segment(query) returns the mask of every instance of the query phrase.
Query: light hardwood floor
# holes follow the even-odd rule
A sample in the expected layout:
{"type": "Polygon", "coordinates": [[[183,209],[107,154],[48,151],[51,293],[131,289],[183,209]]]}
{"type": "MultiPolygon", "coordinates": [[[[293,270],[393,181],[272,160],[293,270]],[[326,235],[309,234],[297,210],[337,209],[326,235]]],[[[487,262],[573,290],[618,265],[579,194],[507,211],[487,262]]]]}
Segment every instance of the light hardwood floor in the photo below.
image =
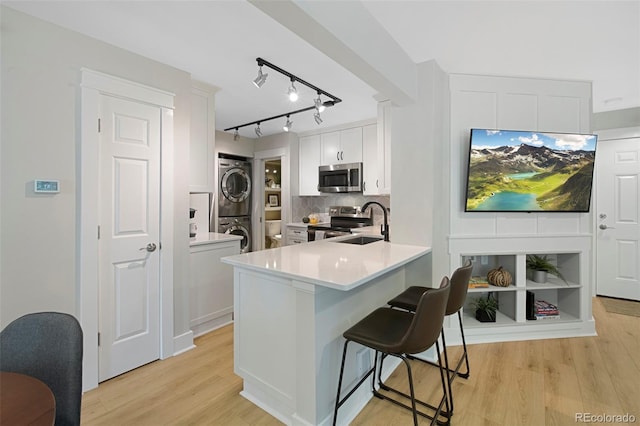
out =
{"type": "MultiPolygon", "coordinates": [[[[640,318],[607,313],[595,297],[593,307],[598,337],[593,337],[469,345],[471,377],[466,380],[458,378],[454,383],[455,411],[451,425],[576,425],[576,413],[619,415],[628,413],[635,416],[636,424],[640,424],[640,318]]],[[[233,372],[233,327],[228,326],[196,339],[197,348],[179,356],[147,365],[103,383],[83,396],[82,425],[278,425],[278,421],[240,396],[242,382],[233,372]]],[[[413,424],[410,412],[374,397],[356,419],[353,425],[402,425],[413,424]]],[[[439,384],[437,369],[415,362],[414,367],[418,397],[432,401],[439,384]]],[[[392,376],[389,383],[395,386],[406,386],[405,371],[401,366],[392,376]]],[[[451,348],[452,353],[457,355],[457,348],[451,348]]],[[[428,424],[425,418],[420,424],[428,424]]]]}

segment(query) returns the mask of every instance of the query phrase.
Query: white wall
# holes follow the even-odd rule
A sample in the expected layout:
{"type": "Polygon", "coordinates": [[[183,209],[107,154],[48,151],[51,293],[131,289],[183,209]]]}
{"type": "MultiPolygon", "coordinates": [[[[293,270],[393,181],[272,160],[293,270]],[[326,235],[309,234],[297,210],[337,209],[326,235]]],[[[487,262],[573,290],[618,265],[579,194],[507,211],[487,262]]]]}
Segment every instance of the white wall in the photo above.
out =
{"type": "Polygon", "coordinates": [[[392,186],[391,211],[394,225],[390,230],[393,242],[427,246],[432,246],[434,242],[433,234],[434,222],[434,195],[442,180],[437,172],[442,166],[434,157],[439,145],[443,143],[442,124],[445,105],[443,88],[446,83],[445,74],[434,60],[418,65],[418,100],[413,104],[400,107],[392,105],[391,146],[391,162],[392,186]]]}
{"type": "Polygon", "coordinates": [[[79,315],[79,291],[77,280],[77,211],[78,169],[80,68],[85,67],[175,93],[174,204],[176,215],[174,226],[174,291],[175,313],[174,336],[189,331],[188,292],[188,198],[189,122],[191,79],[188,73],[158,63],[115,47],[58,27],[1,6],[2,103],[1,156],[1,191],[2,221],[0,225],[0,328],[20,315],[33,311],[52,310],[79,315]],[[56,195],[35,195],[31,189],[34,178],[59,179],[62,191],[56,195]]]}
{"type": "Polygon", "coordinates": [[[240,137],[238,141],[233,141],[233,133],[228,132],[216,131],[215,134],[215,143],[216,161],[219,153],[231,154],[251,158],[255,150],[255,139],[240,137]]]}

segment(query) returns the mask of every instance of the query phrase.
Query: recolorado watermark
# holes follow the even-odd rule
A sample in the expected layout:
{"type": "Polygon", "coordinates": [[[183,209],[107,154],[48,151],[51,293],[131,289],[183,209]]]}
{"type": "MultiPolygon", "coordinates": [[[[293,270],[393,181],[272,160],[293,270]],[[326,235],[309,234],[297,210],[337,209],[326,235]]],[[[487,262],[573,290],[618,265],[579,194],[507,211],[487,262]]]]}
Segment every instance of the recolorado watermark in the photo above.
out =
{"type": "Polygon", "coordinates": [[[610,423],[614,424],[629,423],[636,423],[636,416],[628,413],[624,414],[600,414],[588,413],[575,413],[575,422],[580,423],[610,423]]]}

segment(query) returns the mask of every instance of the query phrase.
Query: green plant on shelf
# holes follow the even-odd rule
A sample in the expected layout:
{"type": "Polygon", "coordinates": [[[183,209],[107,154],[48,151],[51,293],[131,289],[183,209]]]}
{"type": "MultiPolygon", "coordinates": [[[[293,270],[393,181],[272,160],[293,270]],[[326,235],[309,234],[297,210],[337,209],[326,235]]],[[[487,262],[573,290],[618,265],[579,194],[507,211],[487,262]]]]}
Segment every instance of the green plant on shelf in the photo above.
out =
{"type": "Polygon", "coordinates": [[[498,310],[499,306],[498,300],[494,297],[493,297],[492,293],[488,293],[486,298],[481,297],[473,300],[470,305],[475,309],[476,313],[476,317],[478,318],[479,313],[483,313],[485,317],[489,319],[491,322],[495,322],[496,316],[496,311],[498,310]]]}
{"type": "Polygon", "coordinates": [[[556,276],[561,279],[568,284],[567,280],[565,278],[559,270],[557,266],[552,263],[548,260],[546,255],[542,256],[536,255],[528,255],[527,257],[526,264],[527,268],[536,271],[540,271],[550,273],[556,276]]]}

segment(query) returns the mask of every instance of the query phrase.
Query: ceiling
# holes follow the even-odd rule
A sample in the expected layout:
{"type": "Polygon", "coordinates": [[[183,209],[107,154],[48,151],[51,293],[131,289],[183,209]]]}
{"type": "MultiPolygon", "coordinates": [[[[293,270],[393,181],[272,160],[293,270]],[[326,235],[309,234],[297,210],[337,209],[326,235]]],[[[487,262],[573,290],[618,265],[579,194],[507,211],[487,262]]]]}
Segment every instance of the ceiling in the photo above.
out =
{"type": "MultiPolygon", "coordinates": [[[[265,67],[269,77],[260,90],[251,84],[258,70],[255,58],[261,57],[329,93],[342,99],[341,103],[322,113],[324,127],[374,118],[376,114],[376,90],[248,2],[241,0],[213,1],[3,1],[4,5],[191,73],[194,79],[216,86],[216,129],[221,130],[313,105],[317,93],[297,84],[302,99],[293,105],[286,98],[286,91],[290,83],[286,77],[265,67]]],[[[640,106],[640,0],[626,1],[409,1],[388,0],[384,1],[365,1],[361,4],[416,64],[433,59],[447,72],[584,80],[593,81],[593,110],[597,112],[640,106]]],[[[294,132],[318,129],[311,111],[292,116],[294,132]]],[[[264,135],[282,132],[284,118],[260,124],[264,135]]],[[[256,137],[252,126],[240,129],[241,136],[256,137]]]]}

